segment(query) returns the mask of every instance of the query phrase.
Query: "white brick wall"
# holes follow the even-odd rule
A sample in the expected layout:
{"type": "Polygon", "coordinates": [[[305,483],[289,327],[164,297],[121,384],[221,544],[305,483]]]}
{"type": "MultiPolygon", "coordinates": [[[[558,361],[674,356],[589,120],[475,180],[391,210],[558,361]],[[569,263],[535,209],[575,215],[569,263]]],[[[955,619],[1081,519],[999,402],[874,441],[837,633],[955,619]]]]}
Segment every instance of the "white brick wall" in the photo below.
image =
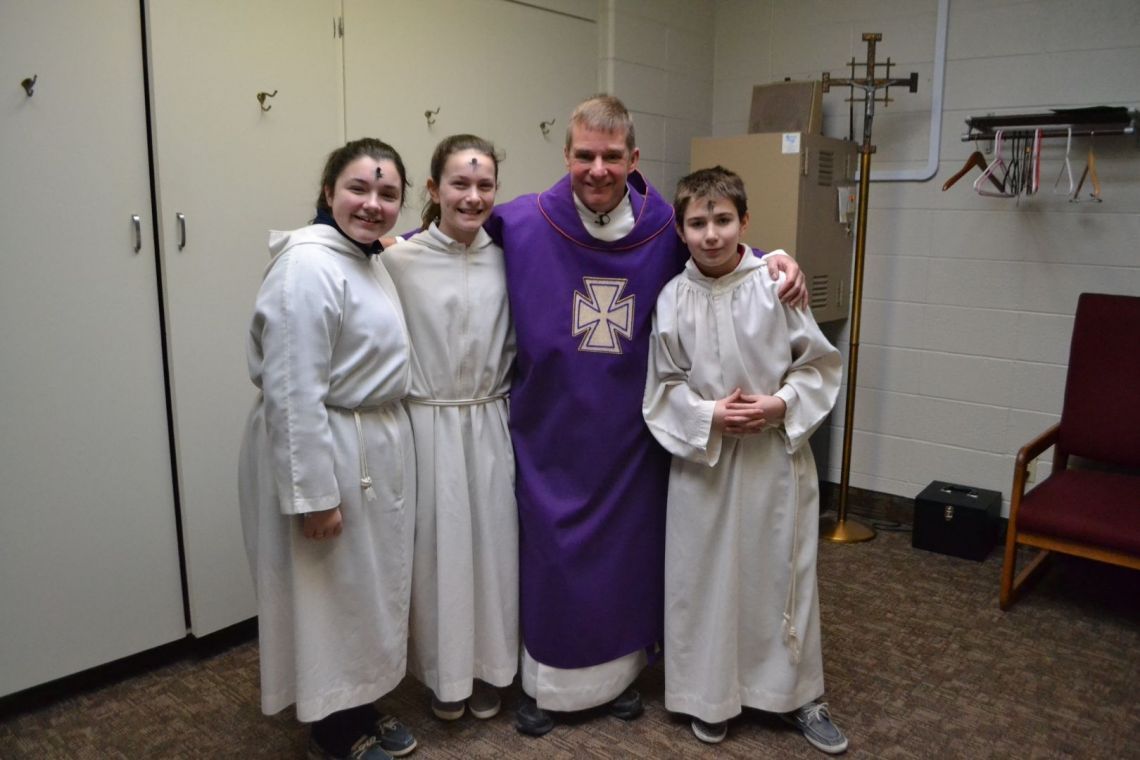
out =
{"type": "MultiPolygon", "coordinates": [[[[936,478],[1002,491],[1007,500],[1016,448],[1057,420],[1062,399],[1073,310],[1082,290],[1140,294],[1140,150],[1134,138],[1098,138],[1096,147],[1104,204],[1072,204],[1050,190],[1064,159],[1063,141],[1047,143],[1041,193],[1019,201],[979,197],[969,187],[975,172],[945,193],[939,188],[976,146],[960,142],[966,116],[1102,104],[1138,107],[1140,97],[1140,3],[1128,0],[951,0],[939,172],[928,182],[873,183],[871,191],[851,484],[855,486],[911,497],[936,478]]],[[[753,85],[784,79],[816,79],[824,70],[843,78],[848,59],[865,60],[864,31],[882,32],[877,57],[898,62],[895,75],[920,74],[919,93],[891,92],[896,99],[875,121],[875,168],[922,167],[927,155],[937,0],[599,0],[602,49],[599,84],[623,98],[635,113],[646,174],[668,196],[675,179],[688,170],[688,141],[694,135],[745,133],[753,85]]],[[[845,91],[824,96],[824,133],[845,138],[849,118],[845,91]]],[[[839,482],[844,398],[842,388],[823,468],[828,480],[839,482]]],[[[1072,170],[1079,176],[1089,141],[1074,139],[1072,170]]],[[[846,326],[836,340],[846,353],[846,326]]],[[[1038,477],[1050,469],[1043,460],[1038,477]]]]}
{"type": "Polygon", "coordinates": [[[691,138],[711,134],[716,0],[602,0],[599,16],[603,41],[600,71],[600,88],[621,97],[633,114],[637,130],[642,170],[664,195],[671,196],[676,180],[688,172],[691,138]]]}
{"type": "MultiPolygon", "coordinates": [[[[1010,0],[951,0],[940,168],[932,181],[872,184],[851,479],[852,485],[912,497],[934,478],[1001,490],[1007,499],[1016,449],[1057,420],[1063,393],[1073,310],[1082,290],[1140,294],[1140,151],[1134,138],[1097,138],[1096,147],[1105,203],[1076,205],[1049,193],[1063,160],[1063,141],[1047,144],[1042,193],[1019,201],[978,197],[969,186],[974,174],[943,194],[940,187],[976,146],[960,141],[966,116],[1102,104],[1136,107],[1140,100],[1140,4],[1130,0],[1010,0]]],[[[784,78],[817,78],[822,71],[845,77],[844,62],[865,56],[862,31],[881,31],[878,55],[900,62],[899,75],[920,72],[920,94],[903,93],[875,125],[876,165],[925,159],[936,0],[760,0],[717,0],[713,127],[718,136],[745,132],[751,86],[784,78]]],[[[845,93],[825,95],[826,133],[847,136],[845,93]]],[[[844,388],[833,421],[826,478],[839,482],[844,388]]],[[[1082,170],[1089,140],[1075,139],[1072,161],[1075,175],[1082,170]]],[[[1038,478],[1049,471],[1049,461],[1039,463],[1038,478]]],[[[838,341],[845,352],[846,328],[838,341]]]]}

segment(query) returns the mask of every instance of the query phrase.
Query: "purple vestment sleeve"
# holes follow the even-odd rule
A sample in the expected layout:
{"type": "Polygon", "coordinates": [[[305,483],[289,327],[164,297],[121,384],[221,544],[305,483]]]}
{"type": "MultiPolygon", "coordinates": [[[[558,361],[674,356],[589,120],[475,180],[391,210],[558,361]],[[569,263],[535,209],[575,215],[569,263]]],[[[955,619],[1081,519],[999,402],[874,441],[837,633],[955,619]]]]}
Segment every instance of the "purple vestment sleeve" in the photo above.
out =
{"type": "Polygon", "coordinates": [[[629,236],[612,242],[599,241],[586,232],[574,204],[568,176],[542,194],[523,196],[499,207],[490,226],[504,248],[509,297],[517,334],[518,354],[510,404],[510,425],[517,466],[516,486],[520,521],[520,614],[524,644],[537,661],[563,669],[597,665],[641,649],[652,650],[662,640],[665,501],[670,459],[648,432],[641,415],[652,313],[659,290],[682,269],[687,255],[674,229],[672,208],[636,173],[630,175],[630,195],[636,222],[629,236]]]}

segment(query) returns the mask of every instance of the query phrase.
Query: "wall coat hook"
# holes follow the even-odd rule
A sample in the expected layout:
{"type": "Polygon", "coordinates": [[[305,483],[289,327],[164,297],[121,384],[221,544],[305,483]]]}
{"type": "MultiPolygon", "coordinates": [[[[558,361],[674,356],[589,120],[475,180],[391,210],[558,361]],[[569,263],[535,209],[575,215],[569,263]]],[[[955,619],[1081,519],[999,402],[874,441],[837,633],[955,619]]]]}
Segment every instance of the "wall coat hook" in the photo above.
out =
{"type": "Polygon", "coordinates": [[[550,127],[555,123],[556,119],[552,118],[552,119],[540,122],[539,126],[542,133],[544,137],[549,136],[550,131],[550,127]]]}
{"type": "Polygon", "coordinates": [[[262,111],[269,111],[272,107],[272,105],[266,105],[265,102],[268,98],[272,98],[276,96],[279,91],[275,89],[272,93],[263,92],[258,92],[256,96],[262,111]]]}
{"type": "Polygon", "coordinates": [[[39,75],[34,75],[30,78],[26,78],[21,81],[21,86],[25,89],[27,96],[31,97],[34,93],[34,88],[39,75]]]}
{"type": "Polygon", "coordinates": [[[436,120],[435,117],[440,111],[440,107],[437,107],[434,111],[429,109],[424,111],[424,115],[426,119],[427,123],[429,127],[435,124],[436,120]]]}

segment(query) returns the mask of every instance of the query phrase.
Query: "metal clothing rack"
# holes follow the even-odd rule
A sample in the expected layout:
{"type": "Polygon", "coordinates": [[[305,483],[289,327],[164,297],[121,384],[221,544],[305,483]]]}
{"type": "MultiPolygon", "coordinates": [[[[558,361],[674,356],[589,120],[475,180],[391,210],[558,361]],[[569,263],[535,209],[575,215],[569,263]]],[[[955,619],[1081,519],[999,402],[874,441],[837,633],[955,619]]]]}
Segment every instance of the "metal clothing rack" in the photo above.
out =
{"type": "Polygon", "coordinates": [[[965,121],[968,130],[962,135],[961,141],[992,140],[999,129],[1008,137],[1032,135],[1037,129],[1042,129],[1042,138],[1059,137],[1101,135],[1136,135],[1137,112],[1123,107],[1092,107],[1090,108],[1060,109],[1042,113],[992,115],[968,117],[965,121]]]}

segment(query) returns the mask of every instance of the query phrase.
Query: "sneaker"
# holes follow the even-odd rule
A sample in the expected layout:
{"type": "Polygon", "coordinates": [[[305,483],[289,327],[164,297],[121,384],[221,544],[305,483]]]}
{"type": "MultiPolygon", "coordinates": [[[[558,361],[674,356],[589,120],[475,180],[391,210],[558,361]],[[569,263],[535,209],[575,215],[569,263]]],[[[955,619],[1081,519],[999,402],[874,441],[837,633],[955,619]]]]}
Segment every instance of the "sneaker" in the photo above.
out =
{"type": "Polygon", "coordinates": [[[449,721],[456,720],[462,717],[465,711],[465,701],[447,702],[442,701],[433,695],[432,697],[431,706],[432,711],[436,717],[442,720],[449,721]]]}
{"type": "Polygon", "coordinates": [[[501,708],[501,702],[499,694],[496,688],[477,679],[473,686],[473,692],[467,701],[467,706],[474,718],[486,720],[493,717],[499,713],[501,708]]]}
{"type": "Polygon", "coordinates": [[[609,714],[620,719],[628,721],[639,717],[644,711],[644,707],[639,693],[636,689],[629,688],[607,706],[609,714]]]}
{"type": "Polygon", "coordinates": [[[384,715],[377,720],[374,730],[374,734],[383,750],[393,757],[403,757],[417,748],[417,741],[409,729],[392,715],[384,715]]]}
{"type": "Polygon", "coordinates": [[[542,736],[552,730],[554,722],[550,715],[539,707],[534,699],[524,695],[516,710],[515,721],[516,728],[521,734],[537,737],[542,736]]]}
{"type": "Polygon", "coordinates": [[[327,751],[314,739],[310,738],[307,753],[309,760],[391,760],[391,755],[382,748],[378,737],[366,734],[356,741],[346,755],[336,755],[327,751]]]}
{"type": "Polygon", "coordinates": [[[838,754],[846,750],[849,742],[842,731],[832,723],[827,703],[819,702],[812,702],[791,713],[782,715],[783,719],[800,730],[809,743],[818,749],[829,754],[838,754]]]}
{"type": "Polygon", "coordinates": [[[694,734],[700,741],[711,744],[716,744],[721,742],[726,738],[727,732],[727,721],[712,723],[708,723],[698,718],[694,717],[691,722],[691,728],[694,734]]]}

